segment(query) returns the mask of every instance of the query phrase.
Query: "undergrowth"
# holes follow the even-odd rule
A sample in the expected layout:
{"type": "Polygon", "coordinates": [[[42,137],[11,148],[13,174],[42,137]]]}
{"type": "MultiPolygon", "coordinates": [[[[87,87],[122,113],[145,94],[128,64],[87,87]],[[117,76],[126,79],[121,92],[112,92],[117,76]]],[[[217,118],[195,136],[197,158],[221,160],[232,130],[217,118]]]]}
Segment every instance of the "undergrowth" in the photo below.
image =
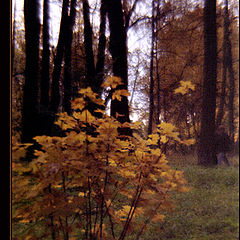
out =
{"type": "Polygon", "coordinates": [[[175,204],[175,209],[166,216],[164,223],[155,225],[151,225],[147,235],[143,235],[141,239],[163,240],[167,239],[176,240],[185,240],[189,239],[196,240],[232,240],[239,239],[239,181],[238,156],[230,157],[231,167],[224,166],[209,168],[198,166],[196,161],[196,157],[191,155],[184,156],[178,155],[171,156],[172,166],[183,171],[191,189],[189,192],[184,194],[172,193],[172,197],[177,204],[175,204]]]}

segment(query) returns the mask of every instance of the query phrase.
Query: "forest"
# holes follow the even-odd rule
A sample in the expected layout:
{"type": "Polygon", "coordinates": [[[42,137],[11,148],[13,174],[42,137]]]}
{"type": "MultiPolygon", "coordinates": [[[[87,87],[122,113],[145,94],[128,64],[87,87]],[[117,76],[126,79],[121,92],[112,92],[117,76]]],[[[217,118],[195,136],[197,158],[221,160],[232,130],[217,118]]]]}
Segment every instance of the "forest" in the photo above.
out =
{"type": "Polygon", "coordinates": [[[80,240],[142,239],[147,240],[165,239],[230,240],[238,239],[239,229],[239,75],[239,12],[237,0],[218,1],[214,0],[67,0],[16,0],[11,2],[11,191],[11,237],[15,240],[25,239],[80,240]],[[224,130],[224,135],[217,136],[220,130],[224,130]]]}

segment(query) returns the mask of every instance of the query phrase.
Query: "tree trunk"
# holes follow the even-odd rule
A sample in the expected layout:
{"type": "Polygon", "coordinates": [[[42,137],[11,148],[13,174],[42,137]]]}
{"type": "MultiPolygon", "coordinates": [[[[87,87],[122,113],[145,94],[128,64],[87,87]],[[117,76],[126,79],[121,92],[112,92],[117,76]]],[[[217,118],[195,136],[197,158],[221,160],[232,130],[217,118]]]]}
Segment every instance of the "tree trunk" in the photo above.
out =
{"type": "Polygon", "coordinates": [[[163,113],[163,121],[167,122],[167,98],[168,94],[167,89],[164,89],[163,92],[163,101],[162,105],[163,113]]]}
{"type": "MultiPolygon", "coordinates": [[[[83,0],[83,6],[84,28],[84,37],[85,59],[85,82],[84,84],[87,88],[89,85],[94,92],[99,94],[100,96],[100,87],[101,83],[103,80],[103,74],[105,54],[105,46],[106,42],[105,37],[105,19],[103,11],[107,10],[103,10],[103,3],[102,1],[101,12],[101,20],[99,45],[98,54],[98,60],[97,58],[98,66],[97,64],[98,69],[95,68],[94,53],[93,55],[92,27],[90,22],[89,13],[89,4],[87,0],[83,0]]],[[[103,107],[89,100],[88,103],[88,110],[96,117],[102,117],[102,114],[100,113],[95,112],[96,109],[102,109],[103,111],[103,107]]],[[[105,13],[106,16],[106,12],[105,13]]]]}
{"type": "Polygon", "coordinates": [[[50,57],[49,38],[49,0],[44,0],[43,13],[43,32],[42,37],[43,35],[43,42],[42,61],[42,65],[41,80],[40,103],[41,107],[45,110],[47,110],[49,102],[49,87],[50,79],[49,75],[50,61],[50,57]]]}
{"type": "Polygon", "coordinates": [[[15,50],[16,34],[16,2],[15,0],[14,9],[14,16],[12,26],[13,30],[12,31],[12,37],[11,42],[12,40],[11,45],[12,45],[11,52],[11,70],[12,76],[14,75],[15,71],[14,56],[15,58],[15,50]]]}
{"type": "Polygon", "coordinates": [[[230,138],[233,143],[234,141],[234,128],[235,130],[234,123],[234,104],[235,86],[234,72],[233,68],[232,59],[231,44],[229,39],[228,47],[229,63],[228,62],[229,74],[229,90],[230,88],[229,95],[229,115],[228,119],[229,131],[230,138]]]}
{"type": "MultiPolygon", "coordinates": [[[[159,125],[160,123],[161,105],[160,98],[161,98],[160,94],[161,90],[160,80],[159,65],[158,53],[157,49],[158,45],[157,37],[155,37],[156,51],[156,58],[155,56],[156,62],[156,69],[157,87],[157,102],[156,119],[156,124],[159,125]]],[[[157,13],[155,21],[156,27],[156,31],[157,33],[158,26],[158,22],[161,17],[160,12],[160,0],[158,0],[157,3],[157,13]]]]}
{"type": "Polygon", "coordinates": [[[148,130],[148,134],[151,134],[152,132],[153,119],[154,105],[154,93],[153,91],[154,87],[153,70],[154,53],[154,49],[155,33],[155,28],[154,11],[154,0],[152,0],[152,26],[151,24],[152,30],[152,38],[151,51],[150,68],[150,86],[149,97],[150,101],[149,106],[149,115],[148,130]]]}
{"type": "Polygon", "coordinates": [[[42,59],[41,65],[42,67],[41,71],[40,86],[40,110],[38,119],[40,124],[39,125],[39,135],[50,135],[51,133],[52,126],[54,119],[53,115],[50,113],[49,108],[50,96],[49,92],[50,84],[50,56],[49,35],[49,0],[44,0],[43,11],[43,27],[42,38],[43,42],[42,59]]]}
{"type": "Polygon", "coordinates": [[[233,66],[232,51],[232,46],[231,44],[229,27],[230,23],[228,9],[228,0],[225,0],[225,18],[226,24],[227,38],[227,42],[226,46],[227,50],[227,65],[229,76],[229,100],[228,105],[229,109],[228,120],[229,133],[231,141],[234,142],[234,105],[235,85],[235,79],[233,66]]]}
{"type": "MultiPolygon", "coordinates": [[[[121,0],[107,0],[107,10],[109,22],[110,32],[110,42],[109,49],[112,56],[112,63],[113,75],[122,78],[122,85],[118,86],[118,89],[128,89],[128,75],[127,52],[127,44],[126,33],[124,25],[122,7],[121,0]]],[[[130,122],[129,115],[128,100],[125,96],[119,101],[115,99],[111,101],[111,116],[115,117],[118,121],[122,123],[126,122],[130,122]]],[[[120,134],[127,135],[131,135],[130,129],[122,129],[120,134]]]]}
{"type": "Polygon", "coordinates": [[[217,68],[217,46],[216,23],[216,0],[205,0],[204,15],[204,74],[203,93],[203,97],[201,119],[201,126],[199,143],[198,150],[198,164],[208,166],[217,164],[216,159],[216,152],[214,144],[216,139],[214,138],[215,132],[215,121],[216,99],[216,90],[217,68]]]}
{"type": "Polygon", "coordinates": [[[84,27],[84,41],[85,53],[86,75],[85,83],[86,87],[88,86],[92,87],[94,86],[95,78],[95,67],[93,50],[92,33],[92,29],[89,17],[89,4],[87,0],[83,0],[83,7],[84,27]]]}
{"type": "Polygon", "coordinates": [[[156,71],[157,77],[156,75],[157,79],[157,105],[156,120],[156,124],[159,125],[160,123],[160,117],[161,109],[160,94],[161,91],[160,86],[160,78],[159,74],[158,61],[158,57],[156,52],[156,71]]]}
{"type": "Polygon", "coordinates": [[[132,9],[129,9],[126,13],[124,17],[125,21],[125,26],[124,24],[125,28],[126,33],[129,29],[130,27],[130,20],[133,13],[134,12],[138,2],[140,1],[138,0],[134,0],[133,4],[131,8],[132,9]]]}
{"type": "Polygon", "coordinates": [[[61,68],[63,58],[64,50],[64,42],[66,25],[68,14],[68,12],[69,0],[63,0],[62,11],[62,13],[60,27],[58,42],[56,51],[56,55],[54,61],[54,66],[52,78],[51,100],[50,106],[53,113],[57,113],[58,111],[59,106],[60,102],[60,88],[59,90],[60,82],[61,68]]]}
{"type": "Polygon", "coordinates": [[[32,141],[32,137],[36,136],[38,133],[38,123],[37,125],[38,117],[38,84],[39,64],[38,66],[39,58],[39,42],[40,28],[39,11],[39,7],[38,0],[24,0],[24,10],[25,32],[25,38],[26,58],[25,75],[24,94],[23,98],[22,121],[22,141],[27,142],[32,141]]]}
{"type": "Polygon", "coordinates": [[[106,0],[102,0],[101,4],[100,13],[101,22],[100,23],[100,29],[99,36],[98,51],[96,67],[96,76],[95,83],[93,87],[93,91],[99,94],[101,94],[101,84],[103,83],[104,73],[104,64],[105,58],[106,40],[105,32],[106,28],[106,10],[107,12],[106,0]]]}
{"type": "Polygon", "coordinates": [[[227,71],[227,49],[228,29],[228,25],[226,9],[225,7],[224,14],[224,27],[223,46],[223,71],[221,87],[220,100],[219,110],[217,116],[216,122],[216,126],[217,128],[220,124],[221,125],[224,113],[224,108],[225,102],[226,96],[225,98],[226,93],[226,89],[227,71]]]}
{"type": "Polygon", "coordinates": [[[75,6],[76,4],[76,0],[71,0],[70,14],[71,15],[67,17],[66,28],[65,32],[66,30],[65,39],[64,37],[65,42],[64,61],[65,65],[64,66],[64,77],[63,81],[64,89],[63,108],[63,111],[68,112],[66,113],[71,114],[71,102],[70,102],[72,95],[72,78],[71,69],[72,47],[73,31],[73,27],[75,22],[76,10],[75,6]]]}

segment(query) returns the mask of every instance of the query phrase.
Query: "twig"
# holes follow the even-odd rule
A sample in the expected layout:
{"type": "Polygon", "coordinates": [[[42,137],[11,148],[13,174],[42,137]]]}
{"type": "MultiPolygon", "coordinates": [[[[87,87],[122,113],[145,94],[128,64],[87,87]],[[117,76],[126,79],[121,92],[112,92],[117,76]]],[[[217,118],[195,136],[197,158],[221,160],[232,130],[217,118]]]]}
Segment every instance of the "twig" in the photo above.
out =
{"type": "MultiPolygon", "coordinates": [[[[69,238],[68,227],[68,218],[66,215],[65,220],[65,224],[66,232],[64,238],[66,240],[70,239],[69,238]]],[[[66,193],[66,189],[65,178],[64,172],[62,172],[62,181],[63,189],[64,193],[66,193]]]]}
{"type": "Polygon", "coordinates": [[[136,190],[136,193],[132,201],[131,207],[126,220],[125,223],[123,230],[120,236],[119,240],[123,240],[126,234],[128,228],[131,221],[137,205],[139,199],[142,191],[143,189],[141,185],[140,187],[140,183],[142,176],[142,172],[140,172],[138,184],[138,186],[136,190]]]}
{"type": "MultiPolygon", "coordinates": [[[[55,235],[54,222],[54,218],[52,212],[49,216],[50,219],[51,231],[52,240],[55,240],[55,235]]],[[[50,195],[52,191],[51,188],[51,184],[49,184],[48,188],[49,190],[50,195]]]]}
{"type": "MultiPolygon", "coordinates": [[[[146,219],[142,227],[141,228],[140,232],[137,234],[136,240],[139,240],[139,238],[142,234],[145,228],[150,221],[154,216],[156,212],[159,208],[164,200],[166,199],[167,193],[168,193],[170,189],[168,188],[165,194],[165,195],[164,199],[161,200],[157,206],[153,212],[152,210],[152,213],[148,219],[146,219]]],[[[176,170],[174,174],[175,176],[176,172],[176,170]]]]}
{"type": "Polygon", "coordinates": [[[90,177],[88,177],[88,201],[89,209],[88,207],[89,211],[88,210],[89,218],[89,234],[91,240],[92,238],[92,224],[91,211],[92,213],[91,204],[91,188],[90,181],[90,177]]]}

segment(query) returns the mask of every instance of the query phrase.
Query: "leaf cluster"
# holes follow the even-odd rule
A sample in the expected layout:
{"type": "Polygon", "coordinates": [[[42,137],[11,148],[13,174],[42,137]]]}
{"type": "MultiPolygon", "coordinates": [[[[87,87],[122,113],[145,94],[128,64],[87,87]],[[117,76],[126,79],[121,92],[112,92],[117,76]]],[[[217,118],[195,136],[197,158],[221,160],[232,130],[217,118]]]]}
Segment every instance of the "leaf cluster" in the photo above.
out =
{"type": "MultiPolygon", "coordinates": [[[[120,123],[114,118],[109,116],[101,110],[97,109],[95,111],[101,112],[101,118],[95,117],[86,107],[89,99],[99,105],[105,103],[89,88],[80,90],[80,97],[72,101],[73,114],[71,116],[65,113],[60,113],[56,124],[60,126],[65,133],[65,137],[36,136],[35,140],[41,145],[41,150],[35,151],[36,158],[25,166],[16,156],[14,162],[13,195],[14,203],[17,207],[14,216],[14,220],[21,223],[42,222],[46,225],[45,234],[53,235],[55,239],[68,239],[79,231],[82,238],[91,239],[125,239],[130,233],[138,238],[146,228],[147,224],[164,220],[164,211],[172,209],[173,206],[169,197],[169,191],[185,192],[189,190],[182,171],[172,170],[168,165],[164,154],[160,147],[159,142],[164,143],[171,139],[180,141],[173,125],[165,123],[160,125],[157,133],[150,136],[146,141],[136,133],[131,136],[119,136],[119,128],[130,128],[134,131],[140,128],[139,123],[120,123]],[[88,132],[89,127],[95,131],[88,132]]],[[[26,146],[16,145],[13,150],[13,155],[20,151],[26,149],[26,146]]],[[[115,91],[116,99],[126,95],[126,92],[115,91]]],[[[37,238],[32,229],[25,234],[31,235],[33,240],[37,238]]],[[[117,79],[113,78],[112,86],[117,79]]]]}

